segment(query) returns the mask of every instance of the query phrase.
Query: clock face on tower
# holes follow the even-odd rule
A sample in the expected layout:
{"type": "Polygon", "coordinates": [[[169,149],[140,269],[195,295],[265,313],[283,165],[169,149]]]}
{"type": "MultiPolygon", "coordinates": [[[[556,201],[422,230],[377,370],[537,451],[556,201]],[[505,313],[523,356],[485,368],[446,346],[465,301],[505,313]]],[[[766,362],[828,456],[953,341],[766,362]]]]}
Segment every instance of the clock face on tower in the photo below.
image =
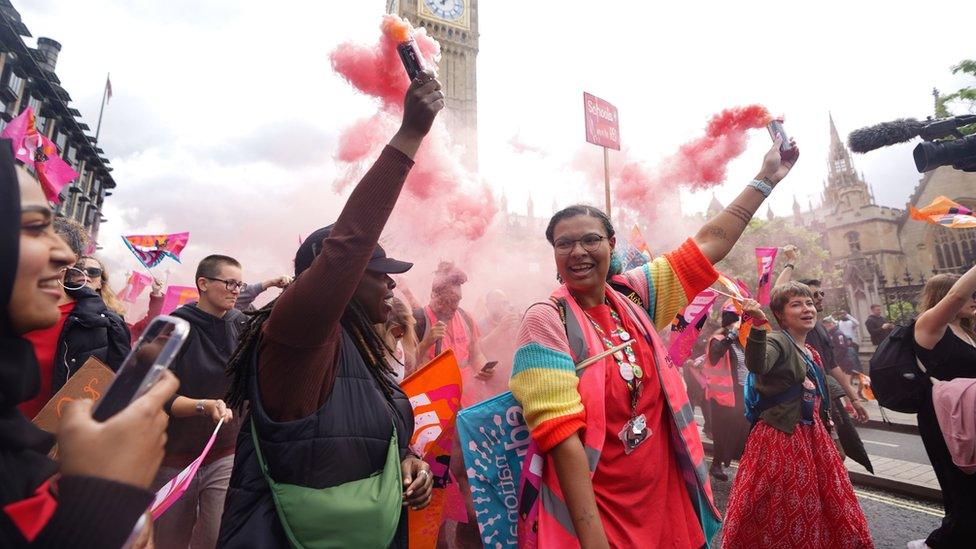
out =
{"type": "Polygon", "coordinates": [[[464,0],[423,0],[424,7],[426,7],[430,14],[447,22],[458,23],[462,21],[462,19],[466,19],[466,8],[464,0]]]}

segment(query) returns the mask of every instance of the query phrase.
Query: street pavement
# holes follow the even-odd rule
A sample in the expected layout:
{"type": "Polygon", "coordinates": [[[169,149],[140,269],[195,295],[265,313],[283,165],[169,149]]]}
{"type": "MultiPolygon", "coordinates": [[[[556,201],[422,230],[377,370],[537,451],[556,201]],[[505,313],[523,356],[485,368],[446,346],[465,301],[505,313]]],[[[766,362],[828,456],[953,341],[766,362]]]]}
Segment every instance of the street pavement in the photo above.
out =
{"type": "MultiPolygon", "coordinates": [[[[908,541],[924,538],[940,524],[943,513],[942,507],[936,504],[898,496],[885,491],[855,487],[855,492],[866,517],[877,549],[904,548],[908,541]]],[[[727,469],[730,481],[722,482],[712,479],[712,487],[717,505],[724,515],[737,464],[733,463],[733,467],[727,469]]],[[[711,548],[721,548],[721,531],[712,542],[711,548]]]]}

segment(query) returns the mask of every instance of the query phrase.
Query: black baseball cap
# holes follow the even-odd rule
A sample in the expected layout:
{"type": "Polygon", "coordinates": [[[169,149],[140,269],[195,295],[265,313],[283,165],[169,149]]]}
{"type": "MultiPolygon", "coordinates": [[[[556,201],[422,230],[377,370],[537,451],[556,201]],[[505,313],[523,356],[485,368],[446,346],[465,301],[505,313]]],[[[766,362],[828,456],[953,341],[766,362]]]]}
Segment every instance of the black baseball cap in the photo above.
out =
{"type": "MultiPolygon", "coordinates": [[[[329,236],[335,224],[316,230],[303,241],[296,253],[295,260],[295,272],[296,276],[311,266],[312,261],[321,253],[322,245],[322,240],[329,236]]],[[[382,247],[378,243],[367,266],[367,271],[389,274],[398,274],[406,272],[413,267],[413,263],[402,261],[388,257],[382,247]]]]}

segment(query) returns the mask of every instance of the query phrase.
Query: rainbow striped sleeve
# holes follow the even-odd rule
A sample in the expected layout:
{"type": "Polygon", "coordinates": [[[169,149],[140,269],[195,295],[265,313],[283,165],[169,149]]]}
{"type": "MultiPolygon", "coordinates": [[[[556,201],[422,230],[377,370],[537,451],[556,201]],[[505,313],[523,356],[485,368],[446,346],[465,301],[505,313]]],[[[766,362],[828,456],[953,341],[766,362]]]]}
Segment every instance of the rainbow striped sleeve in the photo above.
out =
{"type": "Polygon", "coordinates": [[[536,305],[528,309],[522,321],[519,331],[510,387],[513,394],[523,407],[523,412],[533,438],[543,451],[547,451],[578,431],[585,427],[585,413],[578,390],[578,379],[563,324],[555,307],[536,305]]]}
{"type": "Polygon", "coordinates": [[[717,280],[718,273],[693,240],[689,238],[676,250],[654,259],[649,263],[623,273],[629,284],[643,300],[656,327],[661,329],[669,325],[679,311],[685,307],[690,300],[717,280]]]}

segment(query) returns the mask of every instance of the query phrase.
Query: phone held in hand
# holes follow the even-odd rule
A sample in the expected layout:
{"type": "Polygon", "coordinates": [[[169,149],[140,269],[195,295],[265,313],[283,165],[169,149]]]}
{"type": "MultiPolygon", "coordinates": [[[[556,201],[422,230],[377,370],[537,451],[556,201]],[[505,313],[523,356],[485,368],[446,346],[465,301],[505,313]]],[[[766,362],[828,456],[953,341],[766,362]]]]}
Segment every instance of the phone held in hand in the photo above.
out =
{"type": "Polygon", "coordinates": [[[103,397],[97,404],[92,415],[96,421],[105,421],[124,409],[131,402],[148,391],[168,368],[183,345],[189,332],[189,324],[184,320],[171,316],[161,315],[152,320],[132,349],[119,369],[115,378],[103,397]]]}
{"type": "Polygon", "coordinates": [[[778,136],[782,138],[780,149],[781,152],[786,152],[792,148],[790,141],[783,124],[783,117],[774,118],[774,119],[767,124],[767,128],[770,134],[772,140],[775,140],[778,136]]]}
{"type": "Polygon", "coordinates": [[[499,361],[490,361],[485,364],[481,369],[481,373],[486,373],[490,372],[497,366],[498,362],[499,361]]]}

